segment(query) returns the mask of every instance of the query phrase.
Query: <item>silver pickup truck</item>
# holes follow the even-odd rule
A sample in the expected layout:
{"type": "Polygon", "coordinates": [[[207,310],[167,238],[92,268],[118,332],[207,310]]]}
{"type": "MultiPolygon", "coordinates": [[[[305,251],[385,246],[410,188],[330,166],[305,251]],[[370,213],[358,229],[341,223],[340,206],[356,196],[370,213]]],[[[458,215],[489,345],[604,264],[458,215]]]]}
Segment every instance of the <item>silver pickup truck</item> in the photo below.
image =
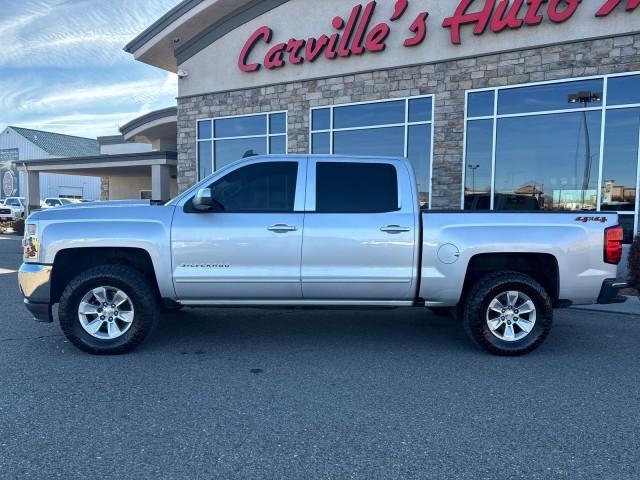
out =
{"type": "Polygon", "coordinates": [[[76,347],[93,354],[116,354],[130,351],[144,340],[158,320],[161,311],[183,307],[272,306],[351,307],[415,307],[455,313],[473,341],[488,352],[499,355],[521,355],[536,349],[551,331],[553,307],[621,301],[618,292],[624,285],[615,281],[622,248],[622,232],[616,214],[570,213],[478,213],[421,211],[415,176],[409,162],[403,159],[296,156],[275,157],[257,156],[229,165],[163,206],[140,202],[78,204],[35,213],[28,218],[24,242],[24,261],[18,276],[26,307],[41,321],[52,321],[52,306],[58,304],[59,320],[64,334],[76,347]]]}

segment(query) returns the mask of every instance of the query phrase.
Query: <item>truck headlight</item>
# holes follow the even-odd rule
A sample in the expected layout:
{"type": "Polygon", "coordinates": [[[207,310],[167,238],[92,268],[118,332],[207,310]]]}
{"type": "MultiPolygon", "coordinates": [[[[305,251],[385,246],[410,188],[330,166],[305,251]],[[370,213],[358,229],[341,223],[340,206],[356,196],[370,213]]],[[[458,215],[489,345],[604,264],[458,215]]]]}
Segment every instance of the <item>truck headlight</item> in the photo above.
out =
{"type": "Polygon", "coordinates": [[[25,259],[36,259],[38,255],[38,247],[37,228],[37,224],[27,224],[25,230],[25,236],[23,240],[23,255],[25,259]]]}

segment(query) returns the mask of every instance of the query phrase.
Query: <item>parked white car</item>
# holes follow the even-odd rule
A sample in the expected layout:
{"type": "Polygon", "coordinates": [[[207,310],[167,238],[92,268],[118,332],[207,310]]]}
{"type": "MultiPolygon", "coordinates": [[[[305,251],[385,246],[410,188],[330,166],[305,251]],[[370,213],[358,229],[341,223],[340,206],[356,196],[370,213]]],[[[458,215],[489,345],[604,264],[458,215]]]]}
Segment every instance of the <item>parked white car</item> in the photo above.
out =
{"type": "Polygon", "coordinates": [[[20,218],[24,218],[26,210],[25,206],[25,202],[24,198],[20,197],[8,197],[2,201],[1,206],[6,208],[0,209],[0,220],[16,220],[20,218]],[[7,209],[11,210],[11,214],[10,218],[7,217],[7,209]]]}
{"type": "Polygon", "coordinates": [[[62,206],[72,204],[77,202],[71,199],[65,198],[47,198],[41,202],[41,209],[48,209],[62,206]]]}

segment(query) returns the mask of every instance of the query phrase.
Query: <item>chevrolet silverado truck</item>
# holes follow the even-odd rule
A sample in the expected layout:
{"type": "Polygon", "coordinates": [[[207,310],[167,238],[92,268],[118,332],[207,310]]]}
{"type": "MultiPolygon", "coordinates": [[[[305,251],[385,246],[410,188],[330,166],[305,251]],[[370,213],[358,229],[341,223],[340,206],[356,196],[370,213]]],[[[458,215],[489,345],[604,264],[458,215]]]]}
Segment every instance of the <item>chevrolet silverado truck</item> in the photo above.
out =
{"type": "Polygon", "coordinates": [[[52,307],[57,304],[61,330],[74,345],[91,354],[120,354],[134,349],[150,334],[163,308],[244,306],[261,307],[413,307],[440,311],[454,309],[471,339],[484,350],[497,355],[522,355],[539,347],[550,333],[554,307],[622,301],[617,292],[626,285],[615,281],[622,250],[622,231],[616,214],[457,212],[421,211],[415,175],[410,163],[405,159],[307,156],[255,156],[226,166],[166,204],[127,202],[78,204],[37,212],[28,218],[24,241],[24,262],[19,271],[19,283],[27,307],[39,321],[52,321],[52,307]]]}

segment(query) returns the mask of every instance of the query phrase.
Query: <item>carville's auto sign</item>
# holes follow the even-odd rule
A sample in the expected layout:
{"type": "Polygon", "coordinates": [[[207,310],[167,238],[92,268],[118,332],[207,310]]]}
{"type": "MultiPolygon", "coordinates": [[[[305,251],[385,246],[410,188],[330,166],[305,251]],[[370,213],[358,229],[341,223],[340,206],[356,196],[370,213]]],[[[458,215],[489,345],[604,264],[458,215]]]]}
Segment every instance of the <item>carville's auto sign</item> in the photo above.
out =
{"type": "MultiPolygon", "coordinates": [[[[322,57],[328,60],[385,51],[394,23],[403,18],[409,5],[409,0],[397,0],[393,5],[385,3],[380,5],[375,1],[355,5],[348,16],[335,16],[328,27],[329,33],[307,38],[279,38],[270,26],[261,26],[247,39],[239,55],[238,66],[243,72],[256,72],[262,67],[270,70],[284,67],[288,64],[299,65],[305,62],[313,62],[322,57]],[[272,46],[263,58],[252,58],[252,52],[260,43],[272,46]],[[371,24],[376,9],[389,9],[385,14],[388,21],[371,24]]],[[[450,30],[450,42],[455,45],[461,44],[461,29],[466,26],[473,29],[474,35],[480,36],[489,31],[499,33],[507,29],[516,30],[535,27],[547,20],[555,24],[562,24],[572,19],[579,9],[593,8],[592,15],[598,18],[606,17],[616,10],[624,10],[631,14],[640,11],[640,0],[602,0],[598,2],[584,2],[580,0],[461,0],[448,18],[432,20],[428,10],[419,12],[415,19],[411,18],[402,45],[407,48],[415,47],[428,40],[430,27],[438,26],[450,30]]]]}

